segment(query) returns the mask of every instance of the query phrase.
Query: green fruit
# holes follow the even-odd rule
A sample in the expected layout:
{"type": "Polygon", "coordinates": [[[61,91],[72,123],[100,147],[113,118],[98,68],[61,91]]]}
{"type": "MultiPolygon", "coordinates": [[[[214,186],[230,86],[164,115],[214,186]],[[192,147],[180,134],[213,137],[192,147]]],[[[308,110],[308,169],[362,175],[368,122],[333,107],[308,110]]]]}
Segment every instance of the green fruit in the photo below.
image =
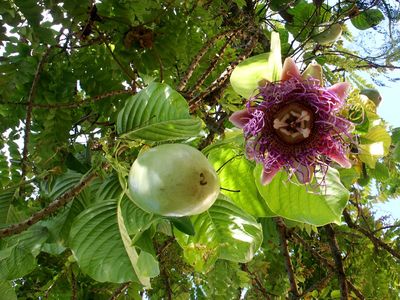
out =
{"type": "Polygon", "coordinates": [[[370,100],[374,102],[377,107],[380,103],[382,99],[382,98],[379,92],[375,89],[368,88],[360,91],[360,94],[367,96],[370,100]]]}
{"type": "Polygon", "coordinates": [[[166,144],[152,148],[138,157],[132,166],[129,175],[128,183],[131,198],[139,207],[148,212],[166,216],[183,216],[199,214],[207,210],[214,203],[218,196],[220,189],[218,177],[213,167],[204,155],[196,149],[187,145],[179,144],[166,144]]]}
{"type": "Polygon", "coordinates": [[[313,40],[318,43],[323,44],[330,43],[335,41],[341,36],[342,32],[342,27],[340,24],[336,23],[331,25],[327,28],[327,29],[319,33],[312,37],[313,40]]]}

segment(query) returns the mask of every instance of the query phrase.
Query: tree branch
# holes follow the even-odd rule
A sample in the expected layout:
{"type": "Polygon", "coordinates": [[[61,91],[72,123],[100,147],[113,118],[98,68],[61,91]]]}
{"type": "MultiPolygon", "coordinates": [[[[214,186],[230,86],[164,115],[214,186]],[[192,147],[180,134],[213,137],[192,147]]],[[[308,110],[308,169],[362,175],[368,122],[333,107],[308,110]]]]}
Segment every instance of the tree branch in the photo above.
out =
{"type": "Polygon", "coordinates": [[[109,300],[114,300],[118,299],[119,296],[124,293],[124,291],[128,288],[131,283],[132,282],[128,282],[121,284],[113,293],[109,300]]]}
{"type": "Polygon", "coordinates": [[[325,228],[327,235],[328,241],[331,251],[333,257],[335,262],[335,266],[336,272],[337,273],[340,285],[340,289],[341,297],[342,300],[347,300],[348,298],[348,290],[346,276],[344,270],[343,264],[343,260],[341,254],[336,237],[335,233],[332,227],[333,226],[329,224],[323,227],[325,228]]]}
{"type": "Polygon", "coordinates": [[[321,290],[325,288],[333,276],[334,273],[333,272],[329,272],[326,276],[314,284],[312,285],[300,295],[299,296],[300,299],[305,299],[307,295],[315,290],[321,291],[321,290]]]}
{"type": "MultiPolygon", "coordinates": [[[[126,94],[134,95],[136,92],[132,90],[115,90],[91,97],[86,98],[76,102],[67,103],[51,104],[32,104],[33,109],[68,109],[77,108],[82,106],[91,104],[109,97],[126,94]]],[[[0,104],[13,105],[23,105],[25,106],[29,104],[26,102],[19,102],[17,103],[9,101],[4,101],[0,100],[0,104]]]]}
{"type": "Polygon", "coordinates": [[[281,250],[282,254],[284,257],[285,261],[285,265],[289,280],[290,284],[290,293],[292,294],[292,298],[298,299],[297,298],[299,297],[299,293],[294,273],[293,265],[292,265],[288,248],[287,237],[286,226],[282,218],[274,218],[274,220],[277,226],[281,246],[281,250]]]}
{"type": "Polygon", "coordinates": [[[240,30],[238,27],[237,29],[231,30],[231,29],[220,33],[211,38],[209,41],[207,41],[197,54],[188,68],[185,74],[177,86],[177,91],[183,91],[185,88],[194,71],[198,65],[200,61],[207,52],[213,45],[214,43],[223,38],[226,36],[232,35],[239,31],[240,30]]]}
{"type": "Polygon", "coordinates": [[[191,98],[195,92],[199,89],[206,79],[216,67],[218,62],[223,56],[226,49],[228,47],[232,40],[238,32],[238,31],[232,33],[227,35],[226,40],[224,44],[211,62],[210,62],[209,66],[204,72],[198,80],[192,89],[187,94],[187,98],[191,98]]]}
{"type": "Polygon", "coordinates": [[[256,289],[263,295],[263,299],[270,300],[271,298],[271,296],[265,288],[258,277],[257,274],[254,273],[249,270],[246,264],[241,264],[241,269],[250,275],[251,275],[252,278],[255,284],[256,289]]]}
{"type": "Polygon", "coordinates": [[[352,220],[350,215],[346,208],[343,212],[344,219],[347,224],[350,228],[356,229],[358,231],[362,233],[368,238],[369,238],[374,245],[382,248],[398,259],[400,259],[400,253],[399,251],[394,249],[380,239],[376,237],[375,237],[373,233],[358,225],[352,220]]]}
{"type": "Polygon", "coordinates": [[[26,106],[25,128],[24,131],[24,141],[22,154],[21,167],[21,177],[24,182],[27,172],[28,148],[28,146],[30,139],[31,124],[32,118],[33,102],[36,92],[37,85],[39,81],[41,71],[42,71],[45,62],[52,48],[53,47],[48,47],[44,53],[37,66],[35,74],[30,90],[26,106]]]}
{"type": "Polygon", "coordinates": [[[195,111],[204,98],[210,94],[223,87],[227,83],[230,76],[236,66],[251,54],[255,47],[256,47],[258,38],[257,34],[253,34],[255,35],[251,35],[250,39],[245,48],[244,52],[239,56],[237,60],[229,65],[213,83],[211,83],[207,89],[199,95],[189,101],[190,107],[191,112],[195,111]]]}
{"type": "MultiPolygon", "coordinates": [[[[292,232],[291,236],[301,243],[301,244],[306,250],[310,252],[313,257],[317,259],[320,263],[326,266],[331,272],[335,272],[336,271],[334,265],[327,259],[319,253],[307,242],[296,233],[292,232]]],[[[365,298],[361,292],[348,280],[346,278],[346,282],[348,286],[348,287],[359,299],[364,300],[365,298]]]]}
{"type": "Polygon", "coordinates": [[[94,179],[98,176],[96,172],[92,172],[82,179],[80,183],[75,186],[70,190],[66,192],[52,202],[46,207],[39,211],[35,213],[29,218],[19,223],[11,225],[5,228],[0,230],[0,238],[2,238],[20,233],[26,230],[33,225],[48,216],[55,212],[62,207],[71,201],[76,196],[94,179]]]}

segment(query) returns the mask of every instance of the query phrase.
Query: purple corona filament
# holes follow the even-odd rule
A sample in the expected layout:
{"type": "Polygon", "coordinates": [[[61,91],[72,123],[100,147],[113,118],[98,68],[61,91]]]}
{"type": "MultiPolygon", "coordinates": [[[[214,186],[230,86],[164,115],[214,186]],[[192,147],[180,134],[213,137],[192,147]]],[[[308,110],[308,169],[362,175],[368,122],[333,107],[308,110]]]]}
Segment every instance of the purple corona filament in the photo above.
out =
{"type": "Polygon", "coordinates": [[[291,177],[294,173],[300,183],[310,183],[315,172],[320,171],[326,174],[327,166],[333,161],[346,168],[350,168],[351,164],[347,156],[349,131],[352,127],[352,123],[338,115],[344,105],[350,85],[344,82],[336,84],[327,88],[321,86],[318,78],[322,77],[315,70],[302,75],[292,59],[287,58],[284,64],[280,82],[268,82],[263,86],[259,87],[259,94],[249,100],[245,109],[234,113],[230,119],[232,123],[243,130],[246,142],[246,149],[247,157],[263,165],[262,183],[268,185],[279,170],[284,168],[291,177]]]}

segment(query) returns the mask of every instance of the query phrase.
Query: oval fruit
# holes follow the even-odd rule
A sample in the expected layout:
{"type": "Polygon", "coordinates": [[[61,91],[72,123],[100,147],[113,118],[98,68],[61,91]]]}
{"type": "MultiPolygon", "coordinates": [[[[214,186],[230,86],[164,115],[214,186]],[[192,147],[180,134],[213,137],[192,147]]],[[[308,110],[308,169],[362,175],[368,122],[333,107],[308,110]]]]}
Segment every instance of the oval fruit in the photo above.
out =
{"type": "Polygon", "coordinates": [[[214,203],[218,196],[220,188],[218,177],[213,167],[204,155],[198,150],[190,146],[182,144],[166,144],[152,148],[138,157],[133,164],[130,171],[128,182],[130,194],[132,199],[139,207],[148,212],[166,216],[184,216],[198,214],[204,212],[214,203]]]}
{"type": "Polygon", "coordinates": [[[313,40],[318,43],[323,44],[330,43],[335,41],[341,36],[342,32],[342,27],[340,24],[336,23],[330,26],[325,30],[312,37],[313,40]]]}
{"type": "Polygon", "coordinates": [[[382,100],[382,98],[378,90],[370,88],[368,88],[360,91],[360,94],[367,96],[371,101],[373,101],[376,106],[378,106],[382,100]]]}

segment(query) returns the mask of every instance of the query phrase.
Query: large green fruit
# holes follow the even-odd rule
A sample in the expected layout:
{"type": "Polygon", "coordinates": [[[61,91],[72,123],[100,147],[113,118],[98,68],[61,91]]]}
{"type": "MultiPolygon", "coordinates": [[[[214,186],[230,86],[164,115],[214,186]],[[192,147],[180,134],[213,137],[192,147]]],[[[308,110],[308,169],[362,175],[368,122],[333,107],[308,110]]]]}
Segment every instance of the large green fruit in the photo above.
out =
{"type": "Polygon", "coordinates": [[[380,103],[382,99],[382,98],[378,90],[370,88],[368,88],[360,91],[360,94],[367,96],[370,100],[374,102],[377,107],[380,103]]]}
{"type": "Polygon", "coordinates": [[[218,177],[214,169],[207,159],[201,152],[194,148],[187,145],[179,144],[164,144],[150,149],[138,157],[132,166],[129,175],[129,189],[132,199],[139,207],[148,212],[166,216],[183,216],[199,214],[207,210],[215,201],[219,194],[220,189],[218,177]]]}
{"type": "Polygon", "coordinates": [[[342,27],[340,24],[336,23],[331,25],[328,28],[314,36],[311,38],[316,42],[323,44],[330,43],[335,41],[341,36],[342,32],[342,27]]]}

